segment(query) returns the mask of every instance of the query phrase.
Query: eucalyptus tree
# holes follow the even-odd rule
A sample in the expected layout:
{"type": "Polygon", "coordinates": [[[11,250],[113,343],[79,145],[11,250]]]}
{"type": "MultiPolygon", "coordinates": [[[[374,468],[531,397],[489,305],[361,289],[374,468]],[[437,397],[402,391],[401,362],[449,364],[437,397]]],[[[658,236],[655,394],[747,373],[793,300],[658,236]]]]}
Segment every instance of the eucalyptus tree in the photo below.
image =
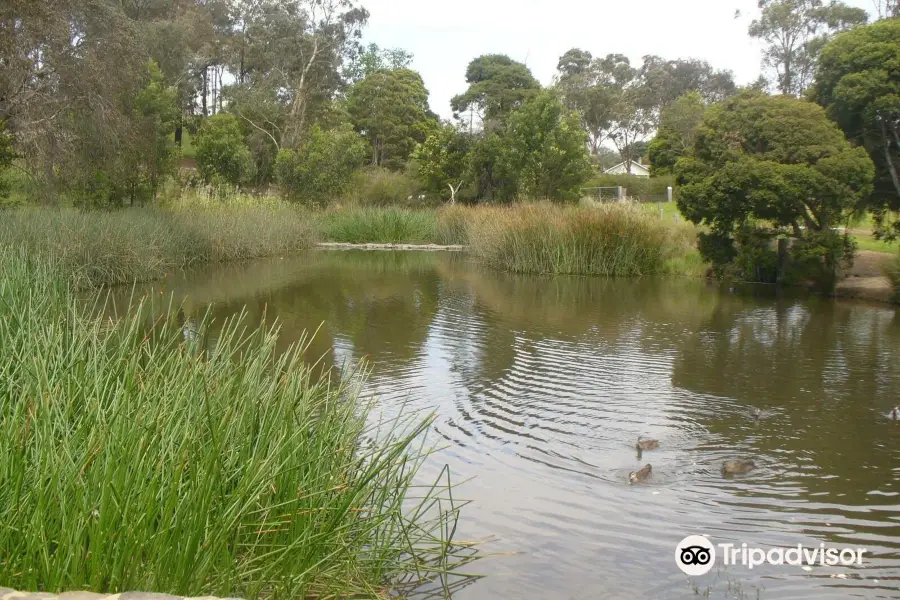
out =
{"type": "Polygon", "coordinates": [[[749,36],[762,40],[766,45],[763,62],[774,70],[777,76],[777,88],[782,94],[800,96],[811,82],[815,70],[816,60],[821,49],[834,34],[866,22],[868,17],[863,9],[852,7],[838,0],[759,0],[760,16],[751,22],[748,30],[749,36]]]}
{"type": "Polygon", "coordinates": [[[478,114],[483,128],[487,131],[501,127],[507,116],[540,89],[540,85],[526,66],[504,55],[483,55],[471,61],[466,70],[466,81],[469,87],[465,92],[452,98],[451,106],[456,116],[470,110],[478,114]]]}

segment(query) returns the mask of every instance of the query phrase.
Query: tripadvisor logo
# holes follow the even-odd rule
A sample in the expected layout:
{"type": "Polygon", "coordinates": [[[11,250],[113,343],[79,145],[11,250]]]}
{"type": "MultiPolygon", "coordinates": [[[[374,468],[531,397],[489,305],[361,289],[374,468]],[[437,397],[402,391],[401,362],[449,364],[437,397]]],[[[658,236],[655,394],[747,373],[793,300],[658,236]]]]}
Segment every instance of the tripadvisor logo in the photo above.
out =
{"type": "MultiPolygon", "coordinates": [[[[765,564],[775,565],[810,566],[862,565],[863,555],[868,551],[864,548],[826,548],[824,543],[820,543],[818,547],[808,548],[799,543],[796,547],[785,548],[777,547],[767,550],[760,548],[751,548],[744,542],[739,546],[732,544],[718,544],[723,566],[743,565],[750,569],[765,564]]],[[[675,557],[677,566],[687,575],[696,576],[705,574],[711,570],[715,563],[717,554],[715,545],[705,536],[692,535],[685,538],[676,546],[675,557]]]]}
{"type": "Polygon", "coordinates": [[[675,555],[677,565],[686,575],[697,576],[702,575],[710,571],[715,563],[716,550],[711,541],[705,537],[697,535],[692,535],[685,538],[677,545],[675,555]]]}

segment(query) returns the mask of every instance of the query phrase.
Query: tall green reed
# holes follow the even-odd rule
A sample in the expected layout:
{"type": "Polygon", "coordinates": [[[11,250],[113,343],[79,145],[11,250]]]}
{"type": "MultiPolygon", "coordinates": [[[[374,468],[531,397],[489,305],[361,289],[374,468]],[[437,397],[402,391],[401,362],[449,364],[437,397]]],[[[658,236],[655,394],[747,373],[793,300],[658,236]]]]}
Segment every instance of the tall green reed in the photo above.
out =
{"type": "Polygon", "coordinates": [[[622,276],[640,276],[665,272],[667,261],[673,253],[687,251],[690,236],[646,215],[637,207],[624,204],[600,205],[593,207],[561,207],[543,203],[500,208],[482,209],[481,214],[470,221],[469,234],[472,253],[491,266],[512,272],[523,273],[622,276]]]}
{"type": "Polygon", "coordinates": [[[185,268],[197,263],[242,260],[282,254],[311,246],[316,238],[310,219],[304,214],[288,206],[216,206],[191,205],[178,209],[141,208],[86,212],[70,209],[21,208],[5,211],[0,222],[0,244],[24,248],[33,254],[52,257],[70,272],[80,287],[126,283],[155,279],[174,269],[185,268]]]}
{"type": "Polygon", "coordinates": [[[169,313],[155,317],[139,308],[119,321],[103,322],[90,316],[74,298],[67,275],[56,266],[4,247],[0,253],[0,558],[0,582],[14,588],[57,592],[68,588],[110,592],[141,589],[185,595],[211,594],[252,598],[383,597],[439,577],[469,560],[465,543],[452,542],[459,507],[447,482],[419,488],[415,474],[428,449],[421,442],[427,419],[399,420],[376,434],[367,428],[367,405],[360,404],[356,384],[314,377],[300,345],[280,354],[274,349],[278,330],[246,326],[241,317],[226,323],[210,351],[199,340],[169,313]]]}

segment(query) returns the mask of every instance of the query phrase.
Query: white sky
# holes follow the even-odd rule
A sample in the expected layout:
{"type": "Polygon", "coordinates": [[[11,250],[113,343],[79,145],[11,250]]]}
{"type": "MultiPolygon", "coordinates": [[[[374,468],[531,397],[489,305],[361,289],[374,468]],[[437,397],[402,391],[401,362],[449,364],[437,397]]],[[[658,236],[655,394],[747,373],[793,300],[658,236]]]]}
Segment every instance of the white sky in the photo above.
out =
{"type": "MultiPolygon", "coordinates": [[[[431,108],[443,117],[451,117],[449,99],[465,90],[465,69],[472,59],[482,54],[497,53],[525,62],[543,85],[551,83],[559,57],[570,48],[579,47],[601,56],[611,53],[623,53],[638,65],[643,55],[655,54],[668,59],[697,58],[707,60],[716,68],[733,70],[738,84],[754,81],[761,71],[761,46],[747,36],[747,25],[758,13],[756,0],[360,0],[372,15],[364,35],[366,43],[374,42],[383,47],[399,47],[414,53],[413,68],[420,72],[430,93],[431,108]],[[741,19],[734,19],[736,9],[741,9],[741,19]]],[[[844,0],[873,14],[872,0],[844,0]]]]}

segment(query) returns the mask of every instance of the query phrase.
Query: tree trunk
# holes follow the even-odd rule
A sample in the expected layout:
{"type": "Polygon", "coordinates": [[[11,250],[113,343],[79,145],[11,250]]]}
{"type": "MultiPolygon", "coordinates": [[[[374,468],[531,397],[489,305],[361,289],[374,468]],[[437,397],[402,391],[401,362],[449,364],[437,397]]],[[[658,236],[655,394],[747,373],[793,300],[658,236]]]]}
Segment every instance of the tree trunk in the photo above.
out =
{"type": "Polygon", "coordinates": [[[204,117],[209,116],[207,103],[208,85],[208,66],[205,66],[203,70],[202,89],[202,112],[204,117]]]}
{"type": "Polygon", "coordinates": [[[882,133],[884,144],[885,159],[893,184],[898,196],[900,196],[900,178],[891,156],[891,141],[888,135],[886,121],[887,117],[885,116],[881,118],[882,124],[882,133]]]}

